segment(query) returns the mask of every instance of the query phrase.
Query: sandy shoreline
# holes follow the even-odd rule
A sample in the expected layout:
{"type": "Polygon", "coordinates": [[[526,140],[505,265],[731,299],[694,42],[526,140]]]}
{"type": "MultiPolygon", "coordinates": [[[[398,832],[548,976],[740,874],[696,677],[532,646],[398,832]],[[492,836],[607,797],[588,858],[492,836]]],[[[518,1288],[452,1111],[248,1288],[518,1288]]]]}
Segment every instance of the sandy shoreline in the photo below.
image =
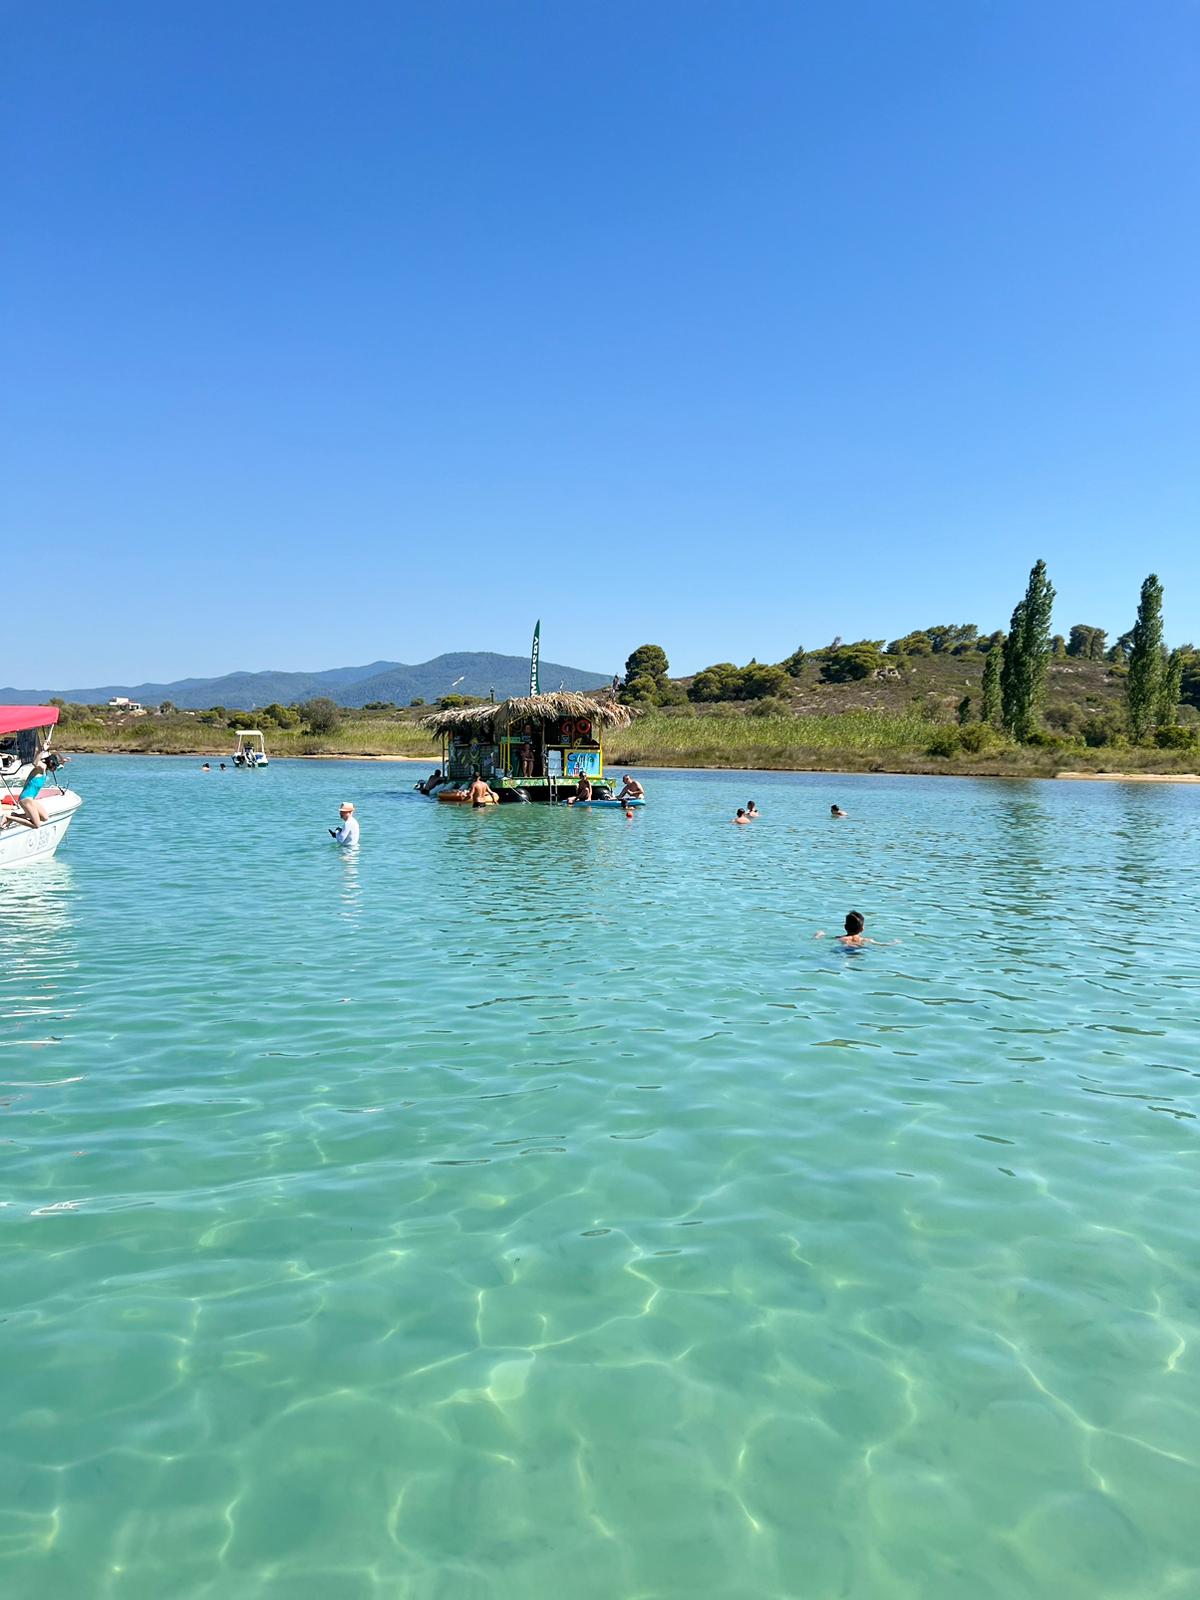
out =
{"type": "Polygon", "coordinates": [[[1140,773],[1060,771],[1054,775],[1056,780],[1126,782],[1154,782],[1191,784],[1200,783],[1200,775],[1192,774],[1168,774],[1140,773]]]}

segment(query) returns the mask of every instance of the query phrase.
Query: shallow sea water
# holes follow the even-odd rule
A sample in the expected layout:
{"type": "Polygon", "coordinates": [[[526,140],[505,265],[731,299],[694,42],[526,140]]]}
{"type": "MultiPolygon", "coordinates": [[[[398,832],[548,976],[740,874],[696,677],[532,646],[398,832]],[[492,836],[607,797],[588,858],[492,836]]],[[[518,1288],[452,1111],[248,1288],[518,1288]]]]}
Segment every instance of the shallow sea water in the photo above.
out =
{"type": "Polygon", "coordinates": [[[1146,1600],[1200,1595],[1200,1250],[1197,1245],[1200,791],[1184,787],[677,773],[645,775],[651,803],[635,817],[535,807],[468,813],[416,797],[406,764],[276,762],[266,773],[201,773],[196,761],[88,758],[70,769],[87,802],[55,861],[0,875],[0,1415],[0,1592],[9,1600],[907,1600],[1146,1600]],[[854,905],[886,945],[851,954],[811,937],[854,905]],[[343,794],[358,801],[363,847],[349,856],[326,839],[343,794]],[[765,815],[748,830],[728,823],[751,793],[765,815]]]}

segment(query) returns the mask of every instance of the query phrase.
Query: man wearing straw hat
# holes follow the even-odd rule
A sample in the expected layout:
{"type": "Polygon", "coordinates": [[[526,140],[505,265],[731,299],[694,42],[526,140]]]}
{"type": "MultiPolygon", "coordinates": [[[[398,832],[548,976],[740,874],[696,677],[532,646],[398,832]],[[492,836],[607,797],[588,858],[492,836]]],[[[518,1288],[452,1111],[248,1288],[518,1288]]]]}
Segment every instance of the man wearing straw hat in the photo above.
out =
{"type": "Polygon", "coordinates": [[[360,824],[354,815],[354,805],[350,802],[342,802],[339,811],[341,822],[337,829],[331,828],[327,831],[340,846],[356,846],[359,841],[360,824]]]}

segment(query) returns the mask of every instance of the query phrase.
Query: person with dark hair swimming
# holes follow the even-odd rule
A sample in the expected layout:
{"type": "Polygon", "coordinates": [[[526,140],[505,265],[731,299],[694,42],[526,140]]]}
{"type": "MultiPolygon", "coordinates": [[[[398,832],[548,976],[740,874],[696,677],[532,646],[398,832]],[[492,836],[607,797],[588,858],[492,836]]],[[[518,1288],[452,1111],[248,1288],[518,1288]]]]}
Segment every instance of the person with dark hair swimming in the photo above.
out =
{"type": "Polygon", "coordinates": [[[755,803],[752,799],[747,802],[745,813],[748,818],[754,820],[758,819],[761,815],[755,803]]]}
{"type": "MultiPolygon", "coordinates": [[[[854,910],[847,913],[844,922],[844,934],[837,936],[837,943],[846,948],[859,948],[869,944],[879,945],[884,944],[898,944],[899,940],[889,941],[877,941],[865,935],[865,919],[862,913],[854,910]]],[[[826,937],[823,929],[814,935],[817,940],[826,937]]]]}
{"type": "Polygon", "coordinates": [[[841,819],[847,818],[848,814],[835,803],[831,805],[830,812],[832,818],[841,819]]]}

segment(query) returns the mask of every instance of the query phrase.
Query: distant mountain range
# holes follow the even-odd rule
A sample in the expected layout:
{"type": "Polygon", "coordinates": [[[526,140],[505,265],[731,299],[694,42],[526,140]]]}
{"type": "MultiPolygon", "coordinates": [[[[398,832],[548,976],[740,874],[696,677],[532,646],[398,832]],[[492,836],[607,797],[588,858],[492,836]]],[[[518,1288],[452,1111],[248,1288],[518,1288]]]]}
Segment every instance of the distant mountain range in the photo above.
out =
{"type": "MultiPolygon", "coordinates": [[[[497,700],[529,692],[529,658],[483,652],[446,653],[417,666],[379,660],[360,667],[343,667],[314,672],[237,672],[214,678],[192,678],[165,683],[115,684],[88,688],[0,689],[0,704],[45,704],[52,696],[82,704],[102,704],[120,695],[152,708],[167,700],[183,709],[204,709],[216,705],[249,711],[273,703],[288,704],[325,696],[350,709],[385,700],[402,706],[419,697],[430,704],[449,692],[484,697],[494,690],[497,700]]],[[[539,678],[543,689],[585,690],[609,683],[611,675],[540,661],[539,678]]]]}

